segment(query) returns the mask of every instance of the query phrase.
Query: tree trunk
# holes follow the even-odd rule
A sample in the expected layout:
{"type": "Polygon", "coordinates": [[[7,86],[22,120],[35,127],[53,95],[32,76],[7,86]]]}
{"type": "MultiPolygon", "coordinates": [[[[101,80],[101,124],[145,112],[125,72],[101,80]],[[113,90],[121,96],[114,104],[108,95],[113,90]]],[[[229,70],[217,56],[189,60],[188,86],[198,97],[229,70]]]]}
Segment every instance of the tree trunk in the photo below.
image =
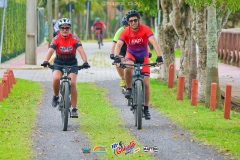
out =
{"type": "Polygon", "coordinates": [[[78,37],[81,39],[81,24],[82,20],[81,22],[81,17],[80,13],[77,13],[76,18],[77,16],[77,28],[76,32],[78,37]]]}
{"type": "Polygon", "coordinates": [[[163,0],[161,1],[162,13],[163,19],[162,24],[159,28],[158,40],[161,50],[163,54],[164,60],[164,64],[159,68],[161,69],[160,72],[161,73],[159,78],[163,81],[167,82],[168,80],[168,69],[169,65],[173,63],[176,67],[175,63],[174,48],[176,40],[177,40],[176,33],[171,23],[170,22],[169,16],[170,10],[170,4],[167,0],[163,0]]]}
{"type": "MultiPolygon", "coordinates": [[[[205,97],[206,79],[206,64],[207,48],[206,43],[207,45],[206,34],[206,10],[205,6],[200,8],[196,10],[195,22],[193,22],[197,25],[195,25],[196,31],[192,33],[194,33],[194,37],[196,42],[198,46],[198,65],[197,70],[198,88],[198,101],[201,102],[205,102],[205,97]],[[200,33],[202,34],[199,34],[200,33]]],[[[194,11],[191,12],[194,14],[194,11]]]]}
{"type": "Polygon", "coordinates": [[[180,40],[180,47],[181,53],[180,64],[180,68],[178,74],[180,76],[184,76],[185,78],[185,88],[189,88],[187,86],[189,83],[189,48],[190,46],[188,42],[189,42],[190,36],[189,38],[190,32],[190,7],[184,3],[179,3],[179,1],[177,0],[172,0],[172,5],[173,11],[170,16],[172,24],[180,40]]]}
{"type": "Polygon", "coordinates": [[[196,48],[196,44],[193,37],[191,35],[190,42],[191,48],[189,56],[189,76],[188,91],[188,97],[190,100],[191,96],[192,80],[195,79],[196,79],[197,75],[197,61],[196,48]]]}
{"type": "MultiPolygon", "coordinates": [[[[218,63],[217,44],[217,29],[216,10],[215,5],[216,1],[214,0],[210,6],[208,6],[208,15],[207,19],[208,23],[207,32],[207,71],[206,69],[207,74],[206,93],[205,102],[205,106],[208,107],[210,106],[210,99],[211,87],[211,83],[217,83],[219,87],[219,85],[218,70],[218,63]]],[[[220,95],[220,91],[218,86],[217,93],[217,107],[220,107],[221,103],[220,95]]]]}

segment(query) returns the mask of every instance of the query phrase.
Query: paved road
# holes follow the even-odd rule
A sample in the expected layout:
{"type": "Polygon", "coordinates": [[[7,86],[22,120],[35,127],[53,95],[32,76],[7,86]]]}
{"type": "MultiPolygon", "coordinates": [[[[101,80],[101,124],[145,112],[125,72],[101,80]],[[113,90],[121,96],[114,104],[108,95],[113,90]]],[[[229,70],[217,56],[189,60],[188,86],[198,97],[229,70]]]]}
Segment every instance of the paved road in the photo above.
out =
{"type": "MultiPolygon", "coordinates": [[[[204,160],[210,159],[219,160],[227,159],[224,155],[220,154],[211,147],[202,145],[196,142],[193,142],[187,132],[177,126],[156,110],[151,107],[152,120],[148,121],[143,121],[144,130],[137,131],[133,126],[133,116],[125,102],[118,86],[118,76],[108,57],[111,44],[110,42],[105,44],[101,50],[97,50],[97,44],[93,43],[84,43],[83,45],[88,56],[91,67],[90,69],[80,71],[78,77],[78,82],[94,82],[101,87],[106,88],[109,92],[107,96],[111,102],[113,106],[121,110],[121,116],[125,124],[126,129],[130,131],[135,138],[144,145],[151,146],[159,146],[159,152],[153,154],[151,155],[157,159],[166,160],[178,159],[191,160],[199,159],[204,160]],[[176,136],[176,135],[182,138],[175,139],[171,137],[176,136]],[[185,140],[181,141],[183,137],[185,140]]],[[[15,77],[29,79],[29,80],[40,81],[43,85],[45,89],[43,99],[38,111],[38,118],[33,136],[35,143],[33,147],[35,151],[35,158],[39,160],[80,159],[87,159],[98,158],[91,155],[86,155],[81,152],[82,147],[87,144],[91,144],[91,143],[82,132],[78,130],[79,124],[73,120],[70,121],[71,126],[69,127],[70,131],[66,132],[61,131],[60,124],[60,117],[59,113],[56,109],[49,106],[52,94],[51,85],[51,71],[48,69],[40,69],[37,67],[30,70],[20,69],[14,71],[15,77]]],[[[46,52],[46,48],[42,47],[38,53],[38,64],[41,63],[46,52]]],[[[10,65],[21,65],[16,62],[10,65]]]]}

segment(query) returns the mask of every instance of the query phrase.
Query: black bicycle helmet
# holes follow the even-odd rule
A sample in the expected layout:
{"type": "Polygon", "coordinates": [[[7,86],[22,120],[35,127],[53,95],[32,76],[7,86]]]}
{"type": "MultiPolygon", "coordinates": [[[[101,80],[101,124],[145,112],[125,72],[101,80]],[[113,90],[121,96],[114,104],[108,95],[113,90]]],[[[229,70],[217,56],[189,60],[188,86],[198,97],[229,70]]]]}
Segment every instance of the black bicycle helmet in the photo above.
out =
{"type": "Polygon", "coordinates": [[[132,17],[137,16],[135,17],[140,18],[140,15],[138,11],[136,10],[132,10],[128,11],[128,13],[126,14],[127,22],[131,16],[132,17]]]}
{"type": "Polygon", "coordinates": [[[128,22],[126,17],[125,15],[122,19],[122,25],[128,25],[128,22]]]}

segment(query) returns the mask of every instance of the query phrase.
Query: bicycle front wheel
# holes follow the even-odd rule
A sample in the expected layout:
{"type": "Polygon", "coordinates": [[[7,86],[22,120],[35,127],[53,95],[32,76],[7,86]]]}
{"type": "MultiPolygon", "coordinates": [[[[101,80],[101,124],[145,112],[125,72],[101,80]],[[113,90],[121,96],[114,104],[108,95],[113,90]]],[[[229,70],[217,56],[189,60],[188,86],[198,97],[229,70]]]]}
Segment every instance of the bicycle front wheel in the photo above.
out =
{"type": "Polygon", "coordinates": [[[142,129],[142,123],[143,109],[142,111],[143,105],[143,86],[141,81],[136,81],[136,103],[137,101],[136,113],[137,129],[142,129]]]}
{"type": "Polygon", "coordinates": [[[63,131],[67,131],[68,123],[69,116],[69,112],[71,104],[70,97],[70,86],[68,82],[65,82],[63,86],[63,94],[64,92],[63,99],[64,105],[62,111],[61,110],[62,121],[63,127],[63,131]]]}

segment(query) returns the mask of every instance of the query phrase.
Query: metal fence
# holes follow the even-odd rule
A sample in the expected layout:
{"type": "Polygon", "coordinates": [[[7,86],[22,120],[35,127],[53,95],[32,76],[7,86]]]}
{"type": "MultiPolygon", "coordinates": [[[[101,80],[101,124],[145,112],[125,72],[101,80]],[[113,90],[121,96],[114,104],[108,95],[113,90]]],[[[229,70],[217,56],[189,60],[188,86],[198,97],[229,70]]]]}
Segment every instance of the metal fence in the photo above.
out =
{"type": "Polygon", "coordinates": [[[220,60],[224,63],[231,65],[240,67],[240,28],[236,28],[232,29],[223,29],[220,36],[218,44],[218,56],[220,60]]]}

